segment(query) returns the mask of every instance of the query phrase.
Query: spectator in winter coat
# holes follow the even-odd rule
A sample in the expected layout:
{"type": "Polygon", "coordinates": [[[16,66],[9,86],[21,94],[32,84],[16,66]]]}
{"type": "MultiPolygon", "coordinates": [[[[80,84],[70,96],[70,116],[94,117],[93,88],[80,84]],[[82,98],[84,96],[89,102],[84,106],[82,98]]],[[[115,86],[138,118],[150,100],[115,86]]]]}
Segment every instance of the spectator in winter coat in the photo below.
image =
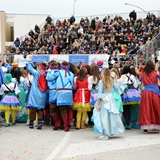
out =
{"type": "Polygon", "coordinates": [[[69,19],[71,26],[75,21],[75,17],[72,15],[70,19],[70,21],[69,19]]]}
{"type": "Polygon", "coordinates": [[[137,15],[134,9],[129,15],[130,19],[133,18],[134,22],[137,18],[137,15]]]}
{"type": "Polygon", "coordinates": [[[48,25],[49,23],[51,26],[52,18],[48,15],[46,19],[48,25]]]}
{"type": "Polygon", "coordinates": [[[29,36],[33,38],[34,34],[33,30],[29,30],[31,31],[28,33],[29,36]]]}
{"type": "Polygon", "coordinates": [[[16,38],[16,40],[14,42],[15,47],[18,48],[20,46],[20,42],[19,38],[16,38]]]}
{"type": "Polygon", "coordinates": [[[40,29],[38,25],[36,23],[35,28],[35,32],[40,33],[40,29]]]}
{"type": "Polygon", "coordinates": [[[91,22],[90,28],[93,30],[95,30],[96,27],[95,22],[95,18],[93,18],[91,22]]]}

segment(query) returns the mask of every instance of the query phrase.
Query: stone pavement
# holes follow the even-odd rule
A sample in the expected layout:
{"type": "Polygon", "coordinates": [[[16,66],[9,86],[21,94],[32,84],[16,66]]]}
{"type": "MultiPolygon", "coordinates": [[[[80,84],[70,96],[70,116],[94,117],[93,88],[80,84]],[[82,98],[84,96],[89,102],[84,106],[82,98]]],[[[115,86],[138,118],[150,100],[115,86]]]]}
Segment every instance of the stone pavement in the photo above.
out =
{"type": "Polygon", "coordinates": [[[89,128],[81,130],[72,130],[69,132],[65,132],[61,130],[57,131],[53,131],[51,126],[43,126],[42,130],[33,129],[29,129],[25,124],[17,124],[16,126],[4,127],[0,127],[0,160],[160,160],[160,133],[152,133],[144,134],[141,130],[133,129],[122,134],[113,136],[108,140],[97,140],[98,135],[94,135],[92,128],[89,128]]]}

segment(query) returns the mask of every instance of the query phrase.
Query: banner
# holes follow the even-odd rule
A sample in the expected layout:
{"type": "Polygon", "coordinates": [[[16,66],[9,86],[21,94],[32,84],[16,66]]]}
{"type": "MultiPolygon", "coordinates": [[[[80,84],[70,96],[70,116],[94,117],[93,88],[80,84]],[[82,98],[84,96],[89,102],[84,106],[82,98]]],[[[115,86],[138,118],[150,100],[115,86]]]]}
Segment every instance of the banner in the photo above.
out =
{"type": "Polygon", "coordinates": [[[69,60],[69,55],[50,55],[49,61],[53,60],[57,61],[61,63],[61,62],[66,61],[68,62],[69,60]]]}
{"type": "Polygon", "coordinates": [[[23,55],[14,55],[14,62],[17,62],[19,67],[25,67],[26,63],[28,63],[28,59],[26,57],[25,59],[23,55]]]}
{"type": "Polygon", "coordinates": [[[49,62],[49,55],[33,55],[32,60],[33,64],[35,62],[39,64],[42,62],[49,62]]]}
{"type": "Polygon", "coordinates": [[[89,64],[93,63],[97,63],[99,61],[103,61],[104,65],[103,63],[103,66],[108,68],[108,60],[110,56],[111,55],[105,54],[91,54],[93,55],[89,55],[89,64]]]}
{"type": "Polygon", "coordinates": [[[87,65],[89,61],[87,60],[89,59],[88,55],[69,55],[69,62],[73,63],[74,65],[78,65],[79,61],[80,62],[83,64],[86,63],[87,65]]]}
{"type": "Polygon", "coordinates": [[[103,54],[93,54],[91,55],[27,55],[24,59],[24,56],[22,55],[14,55],[14,61],[18,63],[20,67],[24,67],[27,62],[28,64],[28,61],[30,61],[38,63],[38,64],[44,61],[47,62],[51,61],[52,60],[58,61],[61,62],[65,61],[70,62],[76,65],[78,65],[79,62],[83,63],[81,64],[87,63],[85,64],[97,63],[99,61],[103,61],[104,63],[103,67],[108,67],[108,60],[110,56],[111,55],[103,54]]]}

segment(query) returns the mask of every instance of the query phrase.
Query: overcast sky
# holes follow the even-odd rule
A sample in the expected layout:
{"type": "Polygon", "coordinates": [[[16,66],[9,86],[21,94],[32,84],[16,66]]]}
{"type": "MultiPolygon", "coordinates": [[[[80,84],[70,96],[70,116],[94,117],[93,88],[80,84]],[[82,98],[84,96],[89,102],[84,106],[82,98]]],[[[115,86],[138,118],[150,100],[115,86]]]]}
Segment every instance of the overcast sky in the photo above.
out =
{"type": "MultiPolygon", "coordinates": [[[[73,8],[74,0],[0,0],[0,9],[1,11],[5,11],[6,13],[27,14],[51,14],[53,18],[54,17],[70,17],[73,13],[73,8]]],[[[152,10],[160,10],[160,0],[76,0],[75,5],[75,15],[78,16],[98,15],[105,14],[130,12],[134,9],[137,11],[142,11],[136,7],[124,5],[125,2],[128,3],[138,6],[142,8],[147,11],[152,10]]]]}

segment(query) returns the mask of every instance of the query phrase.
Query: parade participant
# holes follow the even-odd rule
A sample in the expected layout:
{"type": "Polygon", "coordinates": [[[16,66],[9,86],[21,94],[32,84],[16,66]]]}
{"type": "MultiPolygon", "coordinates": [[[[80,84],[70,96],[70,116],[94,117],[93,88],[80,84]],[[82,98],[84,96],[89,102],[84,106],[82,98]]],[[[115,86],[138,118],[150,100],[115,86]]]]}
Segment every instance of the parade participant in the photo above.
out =
{"type": "Polygon", "coordinates": [[[1,70],[2,68],[3,73],[9,73],[11,69],[11,67],[6,61],[6,56],[4,56],[0,62],[1,70]]]}
{"type": "Polygon", "coordinates": [[[110,135],[111,136],[115,134],[119,134],[124,132],[125,129],[124,128],[122,121],[120,117],[120,113],[119,112],[112,94],[113,80],[111,76],[111,74],[110,70],[106,68],[106,69],[103,70],[102,75],[102,80],[99,81],[98,88],[98,94],[97,98],[98,98],[93,111],[94,129],[95,133],[100,133],[101,135],[101,136],[97,138],[101,139],[108,139],[110,135]]]}
{"type": "MultiPolygon", "coordinates": [[[[70,128],[74,129],[73,128],[75,127],[76,123],[76,119],[77,111],[76,110],[72,110],[71,106],[70,108],[69,106],[68,111],[69,120],[70,128]]],[[[73,63],[69,62],[70,70],[74,75],[74,77],[77,77],[79,74],[79,70],[73,63]]],[[[73,90],[73,95],[75,92],[75,90],[73,90]]]]}
{"type": "Polygon", "coordinates": [[[50,65],[50,71],[48,72],[46,77],[48,86],[49,88],[49,99],[50,115],[51,115],[53,119],[55,124],[53,130],[58,130],[60,127],[60,120],[57,106],[56,105],[56,91],[57,93],[56,88],[56,81],[59,75],[58,65],[56,61],[53,61],[50,65]]]}
{"type": "Polygon", "coordinates": [[[76,119],[77,119],[76,124],[76,129],[84,129],[86,128],[85,123],[87,116],[87,111],[91,111],[90,102],[90,91],[92,88],[92,84],[91,79],[89,79],[87,75],[88,73],[86,68],[84,67],[83,66],[80,70],[78,77],[75,77],[74,80],[74,88],[76,91],[76,93],[74,95],[74,102],[73,109],[78,111],[76,119]]]}
{"type": "Polygon", "coordinates": [[[89,77],[91,74],[91,69],[90,65],[86,65],[84,66],[87,70],[87,76],[89,77]]]}
{"type": "MultiPolygon", "coordinates": [[[[132,105],[131,108],[131,127],[134,128],[138,128],[139,130],[140,126],[138,124],[138,116],[139,108],[139,104],[134,104],[136,105],[132,105]]],[[[139,73],[137,69],[132,65],[130,67],[131,74],[134,75],[137,82],[138,86],[137,88],[141,95],[141,92],[143,88],[143,86],[142,86],[140,81],[139,80],[139,73]]]]}
{"type": "Polygon", "coordinates": [[[125,65],[122,71],[122,74],[120,79],[123,85],[125,85],[125,89],[126,88],[123,94],[122,95],[122,99],[124,112],[123,113],[126,123],[125,128],[127,129],[131,129],[131,109],[130,111],[131,105],[139,104],[140,98],[140,93],[137,89],[138,85],[137,81],[134,75],[131,74],[130,67],[129,65],[125,65]]]}
{"type": "Polygon", "coordinates": [[[116,107],[117,106],[120,113],[121,118],[122,120],[123,107],[122,103],[122,99],[120,95],[122,94],[125,89],[124,85],[122,84],[119,78],[120,78],[120,76],[119,72],[117,68],[112,68],[111,71],[111,76],[113,79],[114,84],[113,87],[112,94],[116,103],[116,107]]]}
{"type": "Polygon", "coordinates": [[[103,67],[103,61],[99,61],[98,60],[97,65],[99,68],[99,72],[102,73],[103,67]]]}
{"type": "Polygon", "coordinates": [[[69,106],[70,108],[73,104],[73,95],[72,91],[73,87],[74,74],[73,73],[69,71],[69,67],[68,62],[64,61],[63,60],[61,67],[61,69],[59,71],[59,75],[56,81],[57,93],[57,102],[56,102],[58,109],[59,107],[60,114],[64,123],[64,131],[69,131],[69,121],[68,114],[69,106]]]}
{"type": "Polygon", "coordinates": [[[19,93],[20,92],[16,84],[12,82],[12,75],[10,74],[6,74],[5,77],[5,83],[3,84],[2,85],[0,89],[0,95],[3,95],[3,98],[0,103],[0,111],[4,111],[5,113],[6,127],[10,126],[9,117],[10,119],[10,113],[11,111],[12,119],[12,125],[15,125],[16,111],[20,111],[21,110],[20,103],[17,97],[17,96],[19,93]]]}
{"type": "Polygon", "coordinates": [[[22,72],[21,74],[20,68],[16,67],[17,68],[13,68],[11,71],[12,76],[13,78],[12,77],[12,82],[16,84],[18,87],[20,91],[19,95],[21,107],[21,111],[18,111],[16,114],[16,122],[27,122],[28,117],[27,112],[25,105],[26,99],[27,86],[23,77],[22,76],[22,72]]]}
{"type": "MultiPolygon", "coordinates": [[[[97,65],[98,64],[92,64],[91,67],[91,76],[88,78],[91,79],[92,84],[92,88],[90,96],[90,103],[91,107],[94,107],[95,104],[97,99],[98,89],[98,85],[100,78],[100,74],[99,69],[97,65]]],[[[92,123],[91,118],[93,114],[93,109],[89,112],[88,113],[88,117],[89,119],[88,124],[93,125],[93,121],[92,123]]]]}
{"type": "Polygon", "coordinates": [[[149,131],[153,130],[158,131],[156,130],[160,131],[160,106],[159,108],[160,102],[160,91],[158,87],[159,84],[160,86],[160,77],[155,70],[155,66],[153,62],[152,61],[148,61],[145,66],[143,71],[142,78],[142,83],[144,87],[144,88],[141,94],[141,99],[139,109],[139,118],[138,123],[141,127],[142,130],[146,133],[149,131]]]}
{"type": "MultiPolygon", "coordinates": [[[[30,90],[33,79],[33,75],[31,74],[29,74],[31,73],[27,71],[25,66],[23,70],[22,69],[22,74],[24,78],[25,82],[27,86],[27,93],[25,105],[27,111],[28,117],[28,119],[26,124],[28,127],[30,122],[29,115],[30,114],[29,105],[28,107],[26,102],[28,101],[28,97],[30,90]]],[[[38,124],[38,116],[36,112],[36,119],[34,125],[37,126],[38,124]]],[[[37,68],[35,67],[34,67],[35,69],[37,68]]]]}
{"type": "MultiPolygon", "coordinates": [[[[0,86],[1,88],[2,84],[4,84],[5,77],[3,72],[0,66],[0,86]]],[[[4,120],[1,116],[1,111],[0,113],[0,122],[4,121],[4,120]]],[[[0,101],[2,99],[2,95],[0,95],[0,101]]]]}
{"type": "Polygon", "coordinates": [[[36,117],[36,111],[38,114],[38,124],[37,129],[42,129],[42,128],[43,110],[46,104],[46,99],[47,83],[45,79],[46,73],[45,71],[47,67],[46,64],[47,63],[42,62],[37,68],[37,70],[36,71],[33,67],[33,65],[30,61],[26,66],[26,68],[33,76],[34,77],[32,83],[30,91],[28,96],[27,105],[30,109],[30,113],[29,117],[30,121],[29,128],[33,129],[33,123],[36,117]]]}
{"type": "Polygon", "coordinates": [[[92,89],[90,98],[90,102],[91,106],[95,106],[94,105],[97,99],[96,97],[98,92],[98,83],[100,79],[100,74],[98,66],[95,64],[91,66],[91,76],[89,78],[91,79],[92,85],[92,89]]]}

